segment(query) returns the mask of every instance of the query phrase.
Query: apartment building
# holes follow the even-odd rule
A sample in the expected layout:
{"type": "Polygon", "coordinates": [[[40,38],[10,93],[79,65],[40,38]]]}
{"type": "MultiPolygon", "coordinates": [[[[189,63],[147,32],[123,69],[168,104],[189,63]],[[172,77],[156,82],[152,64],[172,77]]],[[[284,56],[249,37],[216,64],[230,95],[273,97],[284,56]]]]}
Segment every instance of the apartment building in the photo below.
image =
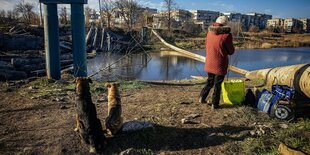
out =
{"type": "Polygon", "coordinates": [[[166,27],[165,23],[166,19],[166,14],[165,16],[164,12],[161,12],[153,15],[153,20],[152,27],[156,29],[160,29],[166,27]]]}
{"type": "Polygon", "coordinates": [[[177,22],[181,22],[182,23],[191,19],[191,12],[187,11],[189,10],[178,9],[177,10],[173,10],[171,13],[171,17],[177,22]]]}
{"type": "Polygon", "coordinates": [[[307,33],[310,32],[310,19],[304,18],[299,18],[301,19],[297,19],[301,22],[303,31],[307,33]]]}
{"type": "MultiPolygon", "coordinates": [[[[139,18],[140,20],[142,16],[148,16],[153,15],[157,13],[157,9],[154,9],[146,7],[147,8],[138,8],[140,9],[136,11],[133,15],[132,19],[133,21],[131,22],[135,23],[138,22],[139,18]]],[[[112,19],[113,23],[117,26],[119,26],[123,24],[125,24],[126,20],[125,22],[124,16],[122,16],[122,14],[121,10],[117,9],[114,9],[112,13],[112,19]]]]}
{"type": "Polygon", "coordinates": [[[224,17],[225,16],[230,20],[228,21],[235,22],[240,22],[242,17],[242,14],[240,13],[229,12],[227,13],[223,13],[224,17]]]}
{"type": "Polygon", "coordinates": [[[154,8],[145,7],[147,8],[142,8],[142,11],[152,14],[155,14],[159,11],[156,9],[152,9],[154,8]]]}
{"type": "Polygon", "coordinates": [[[224,16],[228,17],[229,21],[234,22],[240,22],[242,26],[242,29],[246,31],[249,30],[250,26],[255,26],[261,29],[262,29],[266,28],[267,22],[267,20],[272,18],[272,15],[263,14],[257,13],[253,12],[255,13],[242,14],[240,13],[231,12],[227,13],[223,13],[224,16]]]}
{"type": "Polygon", "coordinates": [[[238,22],[240,23],[243,30],[248,30],[249,28],[249,16],[244,14],[238,13],[233,13],[229,12],[231,13],[224,13],[222,14],[228,18],[230,22],[238,22]]]}
{"type": "Polygon", "coordinates": [[[247,16],[248,14],[248,21],[249,19],[248,26],[256,26],[261,29],[265,29],[267,24],[268,19],[272,19],[272,15],[264,14],[254,12],[246,14],[247,16]]]}
{"type": "Polygon", "coordinates": [[[203,30],[206,30],[210,25],[216,21],[217,17],[219,17],[220,13],[220,12],[205,10],[190,10],[192,17],[193,20],[195,24],[200,25],[203,30]]]}
{"type": "MultiPolygon", "coordinates": [[[[175,28],[179,28],[180,27],[187,21],[191,20],[192,16],[191,12],[187,11],[189,10],[178,9],[176,10],[172,10],[171,13],[171,26],[175,28]]],[[[168,13],[167,11],[163,11],[153,15],[153,28],[163,28],[167,27],[167,19],[168,13]]]]}
{"type": "Polygon", "coordinates": [[[292,32],[296,31],[297,28],[301,25],[299,21],[297,19],[293,18],[286,18],[288,19],[284,19],[284,28],[286,32],[292,32]]]}
{"type": "MultiPolygon", "coordinates": [[[[90,15],[90,18],[88,19],[89,21],[87,22],[92,23],[96,23],[96,24],[100,23],[101,17],[100,16],[100,12],[98,11],[94,12],[93,11],[90,15]]],[[[87,20],[86,16],[85,15],[85,20],[87,20]]]]}
{"type": "Polygon", "coordinates": [[[274,18],[276,19],[268,19],[267,22],[267,27],[283,27],[284,25],[284,19],[278,18],[274,18]]]}
{"type": "Polygon", "coordinates": [[[289,18],[285,19],[275,18],[277,19],[269,19],[267,23],[267,26],[270,27],[280,27],[284,28],[286,32],[295,32],[299,33],[302,32],[306,32],[306,33],[310,32],[310,19],[304,18],[297,19],[293,18],[289,18]]]}

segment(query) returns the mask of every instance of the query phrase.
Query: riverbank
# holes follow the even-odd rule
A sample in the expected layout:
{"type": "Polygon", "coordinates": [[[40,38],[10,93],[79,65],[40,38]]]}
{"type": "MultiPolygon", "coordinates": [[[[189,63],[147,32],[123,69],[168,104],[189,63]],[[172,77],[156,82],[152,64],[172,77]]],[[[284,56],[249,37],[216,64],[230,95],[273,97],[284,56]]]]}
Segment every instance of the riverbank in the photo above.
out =
{"type": "MultiPolygon", "coordinates": [[[[282,142],[293,148],[297,148],[310,154],[309,142],[310,138],[310,122],[305,113],[294,122],[290,123],[270,119],[268,116],[249,107],[241,106],[223,106],[218,111],[213,111],[205,104],[199,104],[197,100],[201,89],[204,85],[196,84],[204,81],[190,81],[168,81],[171,85],[163,85],[143,83],[136,81],[120,81],[123,115],[125,121],[137,120],[150,122],[155,124],[154,128],[127,134],[121,134],[109,140],[105,154],[119,153],[126,150],[136,151],[142,154],[264,154],[277,154],[277,146],[282,142]],[[193,124],[183,124],[180,120],[192,114],[197,114],[193,124]]],[[[80,144],[80,140],[73,130],[75,126],[75,100],[73,78],[68,75],[63,75],[63,81],[47,80],[43,77],[32,81],[0,83],[0,117],[1,121],[0,126],[0,154],[88,154],[88,148],[80,144]]],[[[97,108],[98,116],[102,123],[107,114],[107,95],[104,83],[95,81],[91,85],[92,98],[97,108]]],[[[257,85],[256,81],[250,81],[245,84],[250,86],[257,85]]]]}
{"type": "MultiPolygon", "coordinates": [[[[272,33],[264,31],[263,32],[257,33],[244,32],[238,37],[234,37],[234,44],[237,49],[265,49],[274,48],[295,47],[293,48],[300,47],[309,47],[310,45],[310,34],[288,34],[272,33]]],[[[198,36],[183,36],[179,34],[175,34],[169,37],[164,37],[164,34],[163,36],[168,42],[173,44],[181,48],[189,50],[204,49],[205,47],[205,33],[203,36],[202,34],[198,36]]],[[[155,49],[165,48],[165,46],[159,42],[154,42],[153,44],[155,49]]]]}

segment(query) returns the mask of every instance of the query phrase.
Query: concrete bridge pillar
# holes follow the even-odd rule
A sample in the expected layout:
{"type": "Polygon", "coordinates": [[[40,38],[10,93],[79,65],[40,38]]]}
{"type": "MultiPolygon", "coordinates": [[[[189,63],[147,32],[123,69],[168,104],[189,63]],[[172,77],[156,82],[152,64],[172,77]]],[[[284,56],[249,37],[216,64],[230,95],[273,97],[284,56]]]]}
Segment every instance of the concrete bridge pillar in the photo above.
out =
{"type": "Polygon", "coordinates": [[[71,17],[72,37],[73,56],[74,68],[74,75],[77,77],[86,77],[87,75],[87,66],[86,61],[87,61],[85,36],[85,26],[84,9],[83,4],[79,4],[73,3],[75,4],[71,4],[71,17]]]}
{"type": "Polygon", "coordinates": [[[49,79],[53,79],[58,80],[61,78],[60,55],[59,44],[59,34],[58,19],[57,4],[53,3],[46,3],[48,4],[44,4],[44,24],[45,44],[46,65],[46,70],[47,76],[49,79]]]}
{"type": "Polygon", "coordinates": [[[57,8],[57,4],[71,4],[71,17],[72,37],[74,69],[74,75],[77,77],[87,77],[86,54],[85,29],[84,6],[87,2],[87,0],[39,0],[39,2],[44,4],[44,23],[45,41],[46,61],[46,65],[47,77],[50,79],[55,79],[57,80],[61,78],[60,54],[59,47],[59,28],[57,8]]]}

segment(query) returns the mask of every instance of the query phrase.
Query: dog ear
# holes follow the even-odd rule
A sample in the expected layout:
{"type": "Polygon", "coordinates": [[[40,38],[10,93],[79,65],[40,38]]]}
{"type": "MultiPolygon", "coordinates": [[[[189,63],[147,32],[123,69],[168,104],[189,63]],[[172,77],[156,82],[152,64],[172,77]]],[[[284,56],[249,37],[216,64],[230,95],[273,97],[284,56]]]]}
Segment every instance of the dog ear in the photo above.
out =
{"type": "Polygon", "coordinates": [[[89,83],[93,83],[93,81],[89,78],[87,78],[87,79],[89,83]]]}
{"type": "Polygon", "coordinates": [[[105,83],[105,87],[110,88],[111,88],[111,84],[109,83],[105,83]]]}

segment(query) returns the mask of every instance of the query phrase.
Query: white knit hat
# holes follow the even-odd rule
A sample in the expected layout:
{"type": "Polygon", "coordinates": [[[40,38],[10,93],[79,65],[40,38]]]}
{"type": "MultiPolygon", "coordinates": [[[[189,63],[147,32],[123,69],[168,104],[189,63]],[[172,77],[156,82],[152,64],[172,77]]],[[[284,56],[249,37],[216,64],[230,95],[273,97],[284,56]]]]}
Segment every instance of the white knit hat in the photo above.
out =
{"type": "Polygon", "coordinates": [[[216,23],[222,24],[223,25],[227,25],[228,21],[228,18],[225,16],[220,16],[216,19],[216,23]]]}

